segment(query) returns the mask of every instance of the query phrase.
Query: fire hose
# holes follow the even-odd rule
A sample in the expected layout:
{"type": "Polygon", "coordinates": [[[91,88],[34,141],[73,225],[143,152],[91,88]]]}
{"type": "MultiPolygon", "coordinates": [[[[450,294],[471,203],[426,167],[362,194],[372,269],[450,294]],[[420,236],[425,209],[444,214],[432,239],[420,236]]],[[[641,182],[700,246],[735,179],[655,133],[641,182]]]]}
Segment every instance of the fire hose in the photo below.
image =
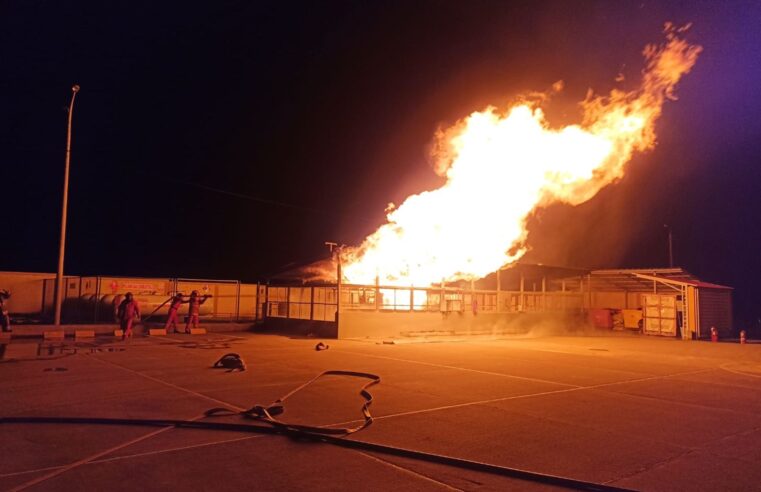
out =
{"type": "MultiPolygon", "coordinates": [[[[150,313],[147,317],[139,319],[141,323],[144,323],[149,319],[164,306],[174,298],[176,296],[171,296],[161,304],[150,313]]],[[[214,297],[211,295],[205,295],[202,297],[207,298],[214,297]]],[[[184,301],[182,302],[186,302],[188,301],[184,301]]]]}
{"type": "Polygon", "coordinates": [[[172,300],[174,296],[171,296],[150,313],[147,317],[143,318],[141,318],[140,323],[144,323],[149,319],[165,305],[172,300]]]}
{"type": "Polygon", "coordinates": [[[374,374],[352,371],[330,370],[318,375],[267,406],[255,405],[249,409],[240,412],[224,408],[211,408],[204,413],[207,417],[234,415],[263,422],[269,425],[240,424],[190,420],[72,417],[0,417],[0,424],[83,424],[156,427],[173,427],[183,429],[197,429],[278,435],[284,435],[292,438],[330,444],[346,448],[379,453],[517,479],[577,490],[609,492],[630,490],[613,486],[514,468],[449,456],[346,438],[347,436],[365,428],[374,421],[368,409],[373,399],[367,388],[380,382],[380,377],[374,374]],[[284,404],[287,399],[327,374],[370,379],[359,391],[365,401],[362,408],[364,420],[359,426],[339,428],[310,426],[283,422],[274,417],[284,412],[284,404]]]}

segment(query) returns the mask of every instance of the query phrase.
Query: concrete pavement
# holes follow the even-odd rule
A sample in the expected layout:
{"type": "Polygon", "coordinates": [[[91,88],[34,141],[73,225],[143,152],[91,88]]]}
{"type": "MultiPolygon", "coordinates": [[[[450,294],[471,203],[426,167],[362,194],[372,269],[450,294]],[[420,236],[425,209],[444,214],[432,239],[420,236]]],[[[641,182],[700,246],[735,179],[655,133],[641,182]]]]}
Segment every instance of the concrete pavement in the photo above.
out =
{"type": "MultiPolygon", "coordinates": [[[[276,400],[324,370],[337,369],[378,373],[382,383],[372,387],[374,424],[350,438],[639,490],[755,490],[761,478],[755,457],[761,454],[761,346],[683,341],[642,337],[573,336],[386,345],[375,341],[327,340],[330,350],[315,352],[316,339],[294,339],[273,335],[215,333],[207,335],[136,338],[126,343],[103,337],[86,344],[68,340],[41,346],[33,341],[14,341],[5,347],[0,369],[1,416],[42,416],[193,419],[212,407],[246,408],[276,400]],[[246,360],[248,371],[230,373],[209,368],[217,357],[235,351],[246,360]]],[[[1,424],[0,435],[0,490],[164,490],[168,489],[225,490],[236,487],[259,490],[537,490],[548,486],[430,463],[273,436],[203,430],[84,425],[1,424]]],[[[283,420],[316,426],[361,421],[359,387],[366,381],[327,376],[288,398],[283,420]]],[[[236,416],[220,421],[249,423],[236,416]]]]}

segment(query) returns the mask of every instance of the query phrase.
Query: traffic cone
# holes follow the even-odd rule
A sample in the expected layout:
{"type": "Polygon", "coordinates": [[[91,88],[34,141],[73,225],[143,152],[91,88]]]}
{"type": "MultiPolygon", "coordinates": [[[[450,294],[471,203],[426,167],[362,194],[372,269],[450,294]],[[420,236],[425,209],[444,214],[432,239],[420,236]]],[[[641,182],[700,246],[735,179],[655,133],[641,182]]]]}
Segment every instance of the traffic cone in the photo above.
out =
{"type": "Polygon", "coordinates": [[[714,342],[718,342],[718,332],[716,328],[712,326],[710,330],[711,336],[711,341],[714,342]]]}
{"type": "Polygon", "coordinates": [[[745,330],[741,330],[740,333],[740,343],[742,344],[746,344],[746,332],[745,330]]]}

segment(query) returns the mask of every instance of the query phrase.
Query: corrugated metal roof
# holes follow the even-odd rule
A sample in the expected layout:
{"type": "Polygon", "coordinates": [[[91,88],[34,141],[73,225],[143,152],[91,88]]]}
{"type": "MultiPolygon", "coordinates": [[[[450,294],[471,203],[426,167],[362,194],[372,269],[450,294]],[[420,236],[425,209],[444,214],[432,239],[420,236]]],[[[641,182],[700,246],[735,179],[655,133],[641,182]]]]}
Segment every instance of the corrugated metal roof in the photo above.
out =
{"type": "MultiPolygon", "coordinates": [[[[584,279],[584,289],[590,288],[595,291],[616,291],[647,292],[652,291],[654,282],[671,285],[676,287],[686,285],[703,288],[731,290],[731,287],[705,282],[681,268],[643,268],[641,269],[614,269],[594,270],[589,273],[589,277],[584,279]]],[[[564,280],[568,289],[573,290],[580,289],[578,277],[571,277],[564,280]]]]}

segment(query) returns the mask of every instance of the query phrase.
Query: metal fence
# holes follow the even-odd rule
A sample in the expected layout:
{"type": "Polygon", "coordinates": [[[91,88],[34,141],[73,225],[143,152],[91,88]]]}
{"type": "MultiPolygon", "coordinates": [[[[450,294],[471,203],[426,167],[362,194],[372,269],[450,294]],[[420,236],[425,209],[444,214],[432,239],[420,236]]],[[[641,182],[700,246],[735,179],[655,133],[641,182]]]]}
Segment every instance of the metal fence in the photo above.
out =
{"type": "MultiPolygon", "coordinates": [[[[95,277],[66,277],[64,284],[64,293],[62,317],[65,323],[113,322],[116,309],[124,294],[131,292],[140,303],[143,318],[152,315],[158,319],[167,314],[168,306],[167,302],[174,293],[181,292],[187,296],[193,291],[210,296],[201,307],[201,317],[205,319],[224,321],[255,321],[263,319],[263,305],[267,288],[261,284],[246,284],[236,280],[164,278],[111,277],[97,276],[95,277]]],[[[44,279],[41,285],[42,311],[39,315],[43,318],[50,317],[54,295],[55,279],[44,279]]],[[[184,305],[179,314],[188,308],[184,305]]]]}
{"type": "Polygon", "coordinates": [[[265,286],[265,295],[266,317],[322,321],[335,321],[337,309],[337,288],[333,286],[265,286]]]}
{"type": "Polygon", "coordinates": [[[341,285],[341,310],[352,310],[441,312],[462,312],[466,311],[503,313],[524,312],[562,311],[582,308],[583,293],[557,291],[535,292],[480,290],[461,288],[411,288],[359,285],[341,285]]]}
{"type": "MultiPolygon", "coordinates": [[[[343,284],[340,288],[340,311],[437,312],[445,313],[466,311],[500,313],[580,310],[583,305],[583,293],[563,291],[532,292],[485,290],[476,290],[464,288],[425,288],[343,284]]],[[[337,295],[339,289],[336,285],[322,286],[283,286],[271,285],[265,287],[264,302],[267,317],[305,320],[334,321],[338,310],[337,295]]]]}

